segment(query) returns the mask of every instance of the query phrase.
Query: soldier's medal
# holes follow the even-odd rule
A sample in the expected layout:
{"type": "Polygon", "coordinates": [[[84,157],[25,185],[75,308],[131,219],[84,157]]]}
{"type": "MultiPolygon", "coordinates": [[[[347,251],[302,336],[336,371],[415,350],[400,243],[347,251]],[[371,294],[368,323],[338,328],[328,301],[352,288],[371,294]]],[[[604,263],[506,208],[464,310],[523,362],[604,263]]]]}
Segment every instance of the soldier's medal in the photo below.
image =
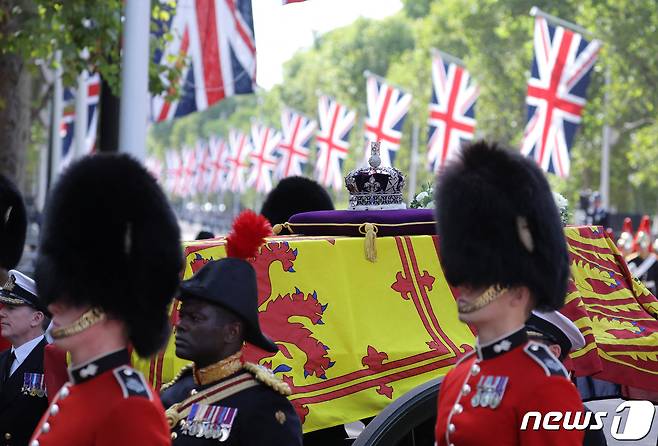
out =
{"type": "Polygon", "coordinates": [[[484,377],[481,377],[477,385],[477,389],[475,395],[472,397],[471,402],[472,407],[478,407],[480,404],[481,394],[483,389],[482,388],[484,377]]]}
{"type": "Polygon", "coordinates": [[[495,410],[500,404],[502,400],[509,378],[507,377],[497,377],[497,381],[495,390],[490,407],[495,410]]]}
{"type": "Polygon", "coordinates": [[[483,386],[483,394],[480,403],[481,407],[488,407],[491,401],[492,397],[493,388],[493,384],[494,376],[486,376],[483,386]]]}

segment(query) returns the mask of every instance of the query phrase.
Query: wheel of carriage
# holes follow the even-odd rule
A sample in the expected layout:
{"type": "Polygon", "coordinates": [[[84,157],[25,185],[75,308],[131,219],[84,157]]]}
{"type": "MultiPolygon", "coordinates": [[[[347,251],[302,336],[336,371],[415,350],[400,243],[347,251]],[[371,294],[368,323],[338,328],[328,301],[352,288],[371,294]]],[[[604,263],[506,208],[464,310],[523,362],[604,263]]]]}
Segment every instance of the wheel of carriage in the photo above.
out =
{"type": "Polygon", "coordinates": [[[399,398],[387,407],[369,423],[353,444],[355,446],[434,446],[434,432],[437,404],[437,396],[442,378],[437,378],[415,388],[399,398]]]}

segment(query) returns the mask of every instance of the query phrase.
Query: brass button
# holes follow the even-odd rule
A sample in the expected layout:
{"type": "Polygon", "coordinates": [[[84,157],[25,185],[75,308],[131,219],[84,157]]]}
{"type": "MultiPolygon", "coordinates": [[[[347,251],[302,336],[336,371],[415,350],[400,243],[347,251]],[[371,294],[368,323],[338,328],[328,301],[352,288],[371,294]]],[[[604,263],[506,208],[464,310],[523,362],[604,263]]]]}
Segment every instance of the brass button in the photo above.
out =
{"type": "Polygon", "coordinates": [[[30,444],[30,446],[39,446],[40,444],[38,440],[33,440],[30,444]]]}
{"type": "Polygon", "coordinates": [[[464,396],[469,394],[471,392],[471,388],[469,384],[465,384],[462,389],[462,393],[464,396]]]}
{"type": "Polygon", "coordinates": [[[177,438],[177,434],[176,432],[172,432],[171,434],[171,438],[172,440],[176,440],[177,438]]]}
{"type": "Polygon", "coordinates": [[[11,440],[12,437],[10,433],[9,434],[8,432],[4,434],[4,438],[7,440],[11,440]]]}
{"type": "Polygon", "coordinates": [[[449,434],[450,432],[451,434],[455,432],[456,428],[456,426],[452,423],[450,423],[448,427],[449,434]]]}
{"type": "Polygon", "coordinates": [[[463,406],[460,404],[458,403],[454,405],[453,409],[453,413],[457,414],[461,414],[463,411],[463,406]]]}
{"type": "Polygon", "coordinates": [[[59,407],[57,404],[53,404],[50,409],[50,412],[51,416],[54,416],[58,414],[59,412],[59,407]]]}
{"type": "Polygon", "coordinates": [[[473,375],[477,375],[480,371],[480,367],[479,365],[474,363],[471,368],[471,374],[473,375]]]}
{"type": "Polygon", "coordinates": [[[50,430],[50,424],[48,422],[44,422],[44,423],[41,428],[41,431],[44,433],[48,433],[50,430]]]}
{"type": "Polygon", "coordinates": [[[59,393],[59,397],[62,399],[67,398],[65,397],[69,396],[70,392],[67,386],[65,386],[61,388],[59,393]]]}

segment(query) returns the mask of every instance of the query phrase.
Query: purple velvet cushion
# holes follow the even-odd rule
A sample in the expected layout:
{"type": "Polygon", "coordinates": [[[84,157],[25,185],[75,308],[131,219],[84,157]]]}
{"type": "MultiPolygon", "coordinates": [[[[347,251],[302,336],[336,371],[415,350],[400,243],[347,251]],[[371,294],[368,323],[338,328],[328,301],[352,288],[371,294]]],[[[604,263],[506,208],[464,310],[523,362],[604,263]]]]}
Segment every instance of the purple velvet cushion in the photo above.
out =
{"type": "Polygon", "coordinates": [[[351,211],[343,210],[306,212],[293,215],[288,221],[293,234],[314,235],[357,236],[363,236],[360,226],[365,223],[374,223],[377,227],[377,236],[420,235],[436,235],[435,218],[432,209],[405,209],[401,210],[387,210],[351,211]]]}

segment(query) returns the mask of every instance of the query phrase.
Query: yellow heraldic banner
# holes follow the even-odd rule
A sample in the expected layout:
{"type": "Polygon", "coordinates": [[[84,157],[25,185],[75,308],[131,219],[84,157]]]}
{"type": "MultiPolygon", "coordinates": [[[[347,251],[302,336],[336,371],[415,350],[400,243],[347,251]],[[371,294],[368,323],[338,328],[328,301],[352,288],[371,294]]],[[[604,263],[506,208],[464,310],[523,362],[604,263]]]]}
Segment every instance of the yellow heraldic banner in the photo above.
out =
{"type": "MultiPolygon", "coordinates": [[[[274,355],[252,347],[248,348],[246,359],[264,365],[289,384],[293,392],[290,399],[303,420],[306,432],[376,415],[393,400],[426,381],[445,374],[465,352],[472,350],[474,336],[467,326],[458,321],[455,300],[439,266],[436,238],[428,236],[382,237],[377,240],[378,260],[373,263],[365,259],[363,238],[289,237],[271,238],[252,262],[258,277],[260,321],[263,331],[278,344],[280,351],[274,355]]],[[[152,361],[135,360],[135,365],[146,373],[156,387],[172,378],[186,362],[176,358],[173,336],[165,353],[152,361]]],[[[189,278],[209,260],[225,257],[224,239],[187,243],[185,248],[187,263],[184,278],[189,278]]]]}
{"type": "MultiPolygon", "coordinates": [[[[377,261],[371,262],[364,257],[364,238],[288,236],[269,239],[256,258],[250,260],[257,274],[260,322],[264,332],[277,343],[280,352],[273,354],[248,346],[246,359],[264,365],[289,384],[294,394],[290,398],[303,421],[306,432],[372,416],[409,390],[433,378],[445,375],[461,356],[472,349],[474,336],[467,326],[458,321],[455,300],[440,268],[436,236],[382,237],[376,239],[377,261]]],[[[602,231],[588,227],[569,227],[564,230],[569,244],[572,279],[563,313],[576,323],[587,340],[586,348],[572,354],[569,366],[579,376],[590,375],[622,384],[658,391],[658,302],[642,284],[632,278],[614,243],[602,231]]],[[[172,379],[186,362],[175,357],[173,335],[165,352],[149,361],[133,357],[135,366],[147,375],[155,388],[172,379]]],[[[211,259],[225,257],[224,238],[185,243],[186,267],[183,278],[189,278],[211,259]]],[[[178,311],[171,311],[171,321],[175,323],[178,311]]]]}

